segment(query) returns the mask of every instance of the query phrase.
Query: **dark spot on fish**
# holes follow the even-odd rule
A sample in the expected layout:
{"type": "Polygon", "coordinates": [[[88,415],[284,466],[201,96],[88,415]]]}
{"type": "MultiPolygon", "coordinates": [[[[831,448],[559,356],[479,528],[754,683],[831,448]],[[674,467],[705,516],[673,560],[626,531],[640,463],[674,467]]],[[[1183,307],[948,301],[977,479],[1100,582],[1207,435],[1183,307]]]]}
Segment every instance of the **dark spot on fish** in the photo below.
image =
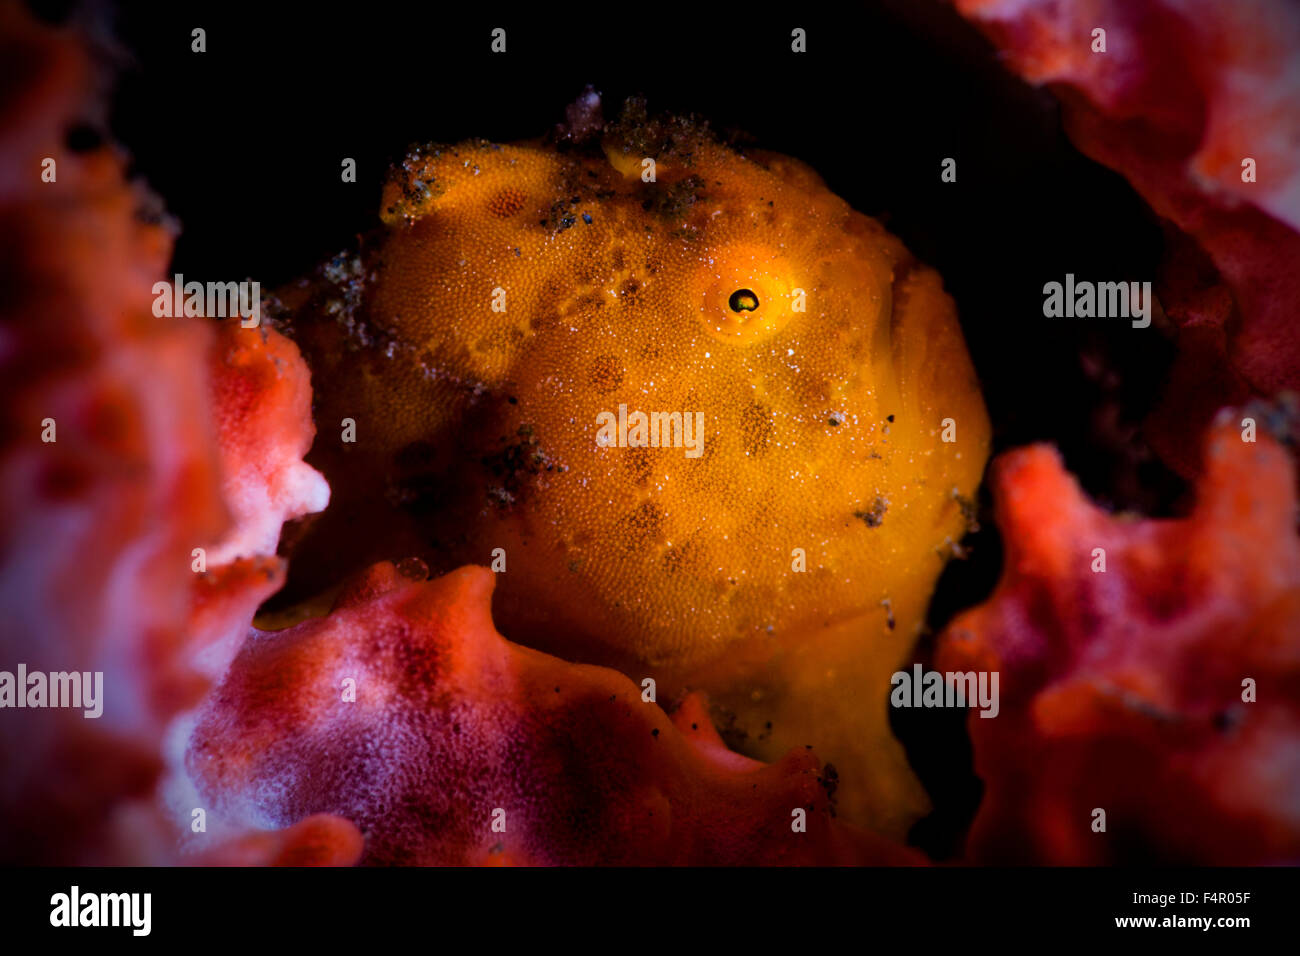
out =
{"type": "Polygon", "coordinates": [[[877,496],[869,508],[854,511],[853,516],[862,520],[870,527],[879,527],[883,522],[889,503],[884,497],[877,496]]]}

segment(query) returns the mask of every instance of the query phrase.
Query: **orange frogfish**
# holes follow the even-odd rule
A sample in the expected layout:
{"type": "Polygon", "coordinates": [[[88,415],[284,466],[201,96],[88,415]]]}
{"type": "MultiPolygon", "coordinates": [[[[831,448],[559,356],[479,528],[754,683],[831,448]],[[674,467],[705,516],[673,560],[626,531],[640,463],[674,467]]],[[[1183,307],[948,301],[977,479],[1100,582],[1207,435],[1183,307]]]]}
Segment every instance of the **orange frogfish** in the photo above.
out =
{"type": "Polygon", "coordinates": [[[291,543],[289,596],[305,597],[376,561],[418,555],[437,573],[476,563],[498,571],[493,616],[508,639],[573,660],[615,667],[667,703],[690,691],[705,691],[728,743],[765,762],[809,744],[839,772],[839,814],[897,837],[925,810],[926,799],[887,723],[889,676],[910,656],[935,581],[965,532],[989,446],[989,423],[953,306],[936,273],[913,259],[899,240],[833,194],[811,169],[788,157],[726,144],[697,120],[651,118],[632,100],[616,125],[600,122],[598,97],[588,93],[551,138],[509,146],[482,141],[410,150],[383,188],[380,231],[282,291],[267,311],[295,339],[312,369],[318,437],[309,461],[330,481],[333,503],[291,543]]]}

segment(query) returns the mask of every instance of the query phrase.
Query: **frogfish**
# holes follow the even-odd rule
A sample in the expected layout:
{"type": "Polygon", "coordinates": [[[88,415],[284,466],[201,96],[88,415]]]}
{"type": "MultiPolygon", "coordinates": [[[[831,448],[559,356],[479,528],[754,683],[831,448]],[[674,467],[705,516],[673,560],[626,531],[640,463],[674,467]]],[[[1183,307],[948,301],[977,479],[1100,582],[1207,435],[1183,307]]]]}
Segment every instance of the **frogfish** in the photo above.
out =
{"type": "Polygon", "coordinates": [[[834,768],[836,811],[847,820],[897,838],[927,809],[927,799],[888,724],[890,675],[910,658],[937,578],[967,530],[990,443],[990,425],[954,307],[937,272],[917,261],[882,225],[834,195],[812,169],[795,159],[729,142],[694,117],[652,117],[641,100],[628,101],[618,122],[603,122],[596,94],[570,107],[569,122],[542,139],[511,144],[480,141],[412,148],[392,169],[382,191],[379,229],[273,296],[264,314],[296,341],[311,369],[318,438],[307,460],[327,476],[331,506],[284,544],[291,568],[286,600],[322,593],[375,561],[419,557],[437,574],[475,563],[497,571],[492,616],[506,638],[573,661],[615,667],[663,706],[702,691],[728,744],[768,762],[795,748],[811,747],[834,768]]]}

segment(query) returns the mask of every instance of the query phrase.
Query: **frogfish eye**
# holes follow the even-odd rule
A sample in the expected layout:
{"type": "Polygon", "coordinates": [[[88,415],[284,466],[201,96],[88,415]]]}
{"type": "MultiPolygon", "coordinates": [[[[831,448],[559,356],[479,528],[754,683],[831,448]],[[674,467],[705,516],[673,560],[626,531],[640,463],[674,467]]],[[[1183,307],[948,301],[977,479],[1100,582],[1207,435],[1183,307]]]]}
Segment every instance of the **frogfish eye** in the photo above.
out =
{"type": "Polygon", "coordinates": [[[733,292],[729,298],[728,303],[732,311],[738,313],[746,311],[754,311],[759,307],[759,302],[755,293],[746,287],[733,292]]]}
{"type": "Polygon", "coordinates": [[[692,291],[699,295],[699,306],[705,329],[713,338],[739,346],[755,345],[776,334],[794,318],[793,291],[802,282],[807,283],[784,256],[760,244],[728,244],[705,250],[704,267],[698,271],[699,285],[693,285],[692,291]]]}

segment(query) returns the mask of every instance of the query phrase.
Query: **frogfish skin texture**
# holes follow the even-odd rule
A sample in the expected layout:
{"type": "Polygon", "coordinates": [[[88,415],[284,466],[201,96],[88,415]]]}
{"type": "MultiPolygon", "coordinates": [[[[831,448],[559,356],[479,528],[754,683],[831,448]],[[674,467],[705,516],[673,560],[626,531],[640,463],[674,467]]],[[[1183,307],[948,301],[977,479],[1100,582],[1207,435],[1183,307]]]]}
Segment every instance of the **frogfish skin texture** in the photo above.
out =
{"type": "Polygon", "coordinates": [[[1016,450],[994,462],[993,475],[1000,529],[1008,547],[1003,577],[990,601],[958,617],[942,636],[936,659],[943,671],[989,670],[1001,672],[1001,714],[995,719],[970,718],[976,768],[987,788],[970,835],[969,856],[975,862],[1073,864],[1153,862],[1236,865],[1300,861],[1300,555],[1293,460],[1263,429],[1272,412],[1249,410],[1220,421],[1207,436],[1195,507],[1185,519],[1155,520],[1110,515],[1089,502],[1046,445],[1016,450]],[[1241,419],[1251,415],[1260,429],[1257,442],[1243,442],[1241,419]],[[1092,829],[1097,809],[1106,813],[1104,832],[1092,829]],[[1104,550],[1105,571],[1098,571],[1096,549],[1104,550]]]}
{"type": "Polygon", "coordinates": [[[278,632],[254,632],[198,716],[185,762],[208,806],[228,821],[247,828],[301,827],[304,820],[322,819],[316,839],[298,839],[296,852],[314,859],[346,859],[357,843],[340,820],[351,821],[365,838],[362,862],[374,864],[827,864],[916,862],[913,853],[833,819],[833,781],[812,751],[800,747],[770,767],[725,749],[699,696],[687,697],[671,720],[627,678],[609,669],[569,663],[505,641],[493,628],[489,607],[495,574],[469,566],[432,581],[412,580],[384,562],[346,585],[330,614],[278,632]]]}
{"type": "Polygon", "coordinates": [[[509,639],[575,660],[612,666],[668,695],[704,690],[729,741],[764,761],[809,744],[839,769],[842,816],[900,836],[926,800],[887,724],[888,681],[916,639],[933,583],[960,539],[988,450],[989,425],[951,301],[936,273],[915,261],[895,237],[833,195],[809,168],[783,155],[730,149],[693,121],[651,119],[633,102],[620,123],[585,141],[415,148],[394,171],[382,198],[383,229],[280,294],[279,316],[312,367],[320,436],[309,460],[324,472],[335,495],[330,508],[289,553],[300,597],[371,561],[418,554],[438,573],[505,554],[493,612],[509,639]],[[598,438],[598,420],[625,413],[676,413],[701,423],[697,456],[671,433],[658,448],[598,438]]]}

